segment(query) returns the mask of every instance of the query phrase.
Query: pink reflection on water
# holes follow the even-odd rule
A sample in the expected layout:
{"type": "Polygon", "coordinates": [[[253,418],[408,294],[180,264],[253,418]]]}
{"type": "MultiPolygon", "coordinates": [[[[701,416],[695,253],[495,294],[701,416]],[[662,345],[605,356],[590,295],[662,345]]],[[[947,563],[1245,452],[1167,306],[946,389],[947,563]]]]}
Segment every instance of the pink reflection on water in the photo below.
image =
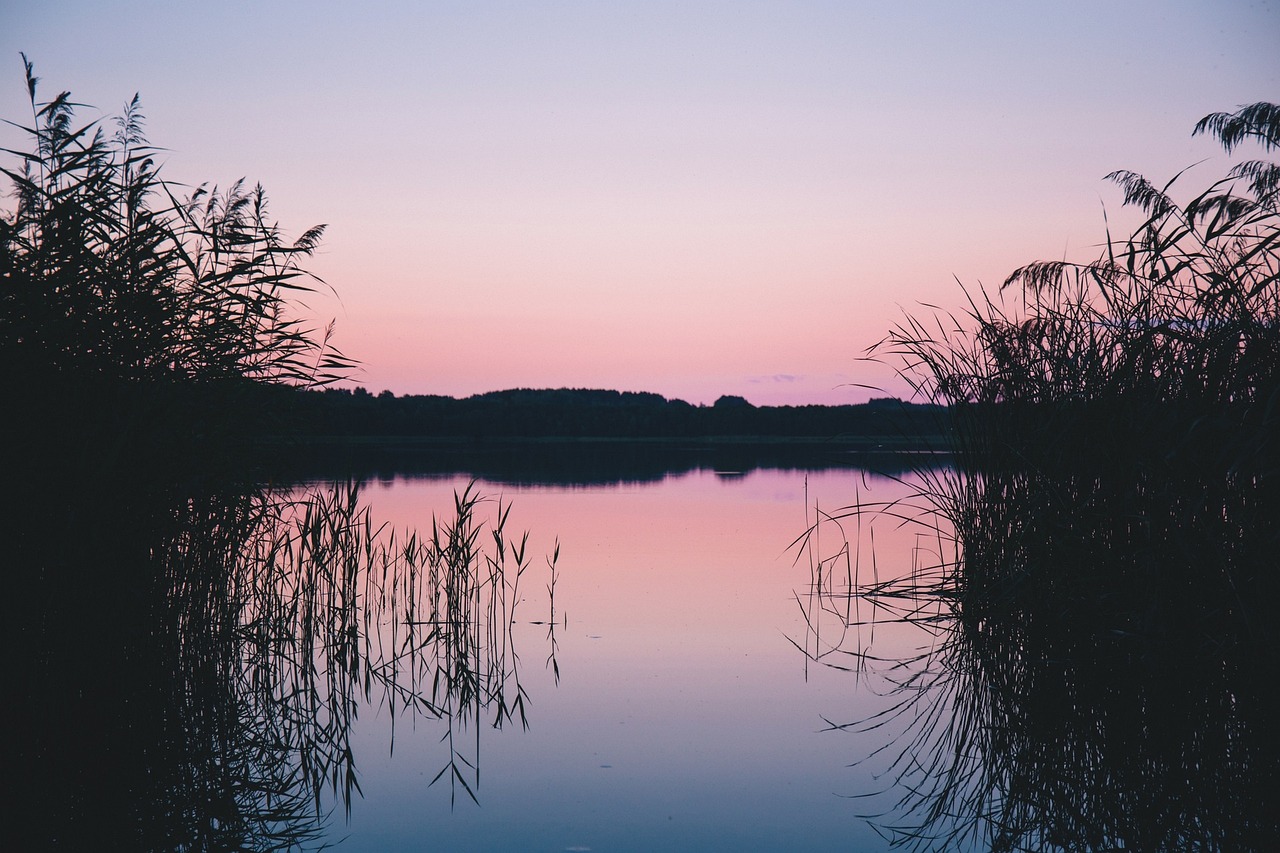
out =
{"type": "MultiPolygon", "coordinates": [[[[365,773],[366,802],[356,812],[352,849],[360,849],[360,827],[430,820],[436,840],[490,838],[502,850],[501,827],[516,827],[560,848],[576,843],[599,849],[639,849],[691,839],[725,838],[730,825],[759,849],[784,849],[797,840],[807,849],[845,849],[864,830],[848,802],[832,795],[864,793],[870,771],[845,766],[876,746],[839,733],[819,733],[825,717],[852,721],[884,706],[866,678],[807,664],[797,645],[809,642],[800,604],[811,580],[808,560],[792,543],[806,530],[815,506],[830,512],[859,500],[885,501],[908,496],[915,486],[848,470],[805,472],[766,470],[737,475],[701,470],[649,484],[581,488],[479,484],[486,495],[513,503],[507,534],[529,529],[532,565],[522,582],[514,632],[531,701],[531,730],[486,733],[480,808],[448,812],[447,798],[426,789],[415,747],[397,744],[398,761],[365,773]],[[547,573],[540,555],[551,553],[558,538],[561,547],[556,595],[559,686],[545,667],[546,628],[528,621],[546,619],[547,573]]],[[[447,517],[465,478],[393,480],[369,485],[363,493],[376,521],[428,529],[433,515],[447,517]]],[[[919,531],[885,517],[875,523],[876,569],[881,577],[908,572],[918,557],[919,531]]],[[[881,626],[874,639],[883,656],[927,645],[929,637],[906,626],[881,626]]],[[[870,571],[871,554],[863,553],[861,571],[870,571]]],[[[385,735],[369,732],[371,746],[385,735]]]]}

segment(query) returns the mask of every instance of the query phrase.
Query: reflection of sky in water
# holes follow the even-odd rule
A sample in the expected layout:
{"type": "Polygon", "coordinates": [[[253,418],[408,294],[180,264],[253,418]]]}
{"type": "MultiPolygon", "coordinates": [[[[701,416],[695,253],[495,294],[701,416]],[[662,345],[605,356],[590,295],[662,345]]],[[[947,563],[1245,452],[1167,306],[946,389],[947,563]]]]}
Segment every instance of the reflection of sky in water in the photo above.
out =
{"type": "MultiPolygon", "coordinates": [[[[885,703],[852,675],[809,666],[785,637],[803,637],[803,622],[792,591],[802,591],[809,571],[787,547],[805,527],[805,476],[810,500],[829,510],[861,497],[882,499],[905,488],[848,471],[809,472],[758,471],[737,479],[702,471],[653,485],[591,488],[483,486],[514,501],[510,528],[530,531],[533,554],[549,553],[557,536],[562,546],[555,604],[569,619],[557,632],[562,680],[557,688],[546,668],[545,627],[520,623],[515,630],[524,684],[530,695],[530,729],[481,732],[479,807],[463,797],[451,813],[447,788],[426,786],[444,761],[434,722],[398,723],[393,759],[387,756],[386,711],[365,713],[355,737],[364,799],[355,803],[350,826],[334,821],[334,836],[351,835],[341,849],[557,850],[882,849],[885,845],[857,816],[869,802],[841,798],[873,789],[869,767],[847,767],[885,740],[820,731],[824,716],[846,722],[882,708],[885,703]]],[[[364,494],[376,518],[398,526],[419,525],[451,505],[451,492],[464,481],[401,481],[372,485],[364,494]]],[[[545,618],[545,573],[540,555],[522,581],[521,621],[545,618]]],[[[876,538],[881,573],[908,564],[911,535],[886,525],[876,538]]],[[[927,640],[910,629],[877,629],[877,653],[905,650],[927,640]]]]}

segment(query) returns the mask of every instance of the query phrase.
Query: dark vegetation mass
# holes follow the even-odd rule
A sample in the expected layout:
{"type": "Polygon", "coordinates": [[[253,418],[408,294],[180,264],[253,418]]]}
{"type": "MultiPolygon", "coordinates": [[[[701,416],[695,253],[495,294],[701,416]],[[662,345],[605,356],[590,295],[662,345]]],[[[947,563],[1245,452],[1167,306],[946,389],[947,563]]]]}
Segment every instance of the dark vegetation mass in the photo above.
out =
{"type": "Polygon", "coordinates": [[[876,438],[881,443],[938,441],[944,426],[945,409],[935,405],[919,405],[888,398],[857,405],[755,407],[738,398],[723,397],[711,406],[698,406],[655,394],[581,389],[530,390],[524,389],[486,393],[462,399],[440,396],[396,396],[386,392],[375,396],[364,390],[329,389],[294,394],[289,406],[295,417],[294,432],[320,436],[366,436],[515,438],[702,438],[723,437],[806,438],[831,441],[876,438]]]}
{"type": "MultiPolygon", "coordinates": [[[[0,665],[7,724],[1,735],[7,846],[24,850],[293,850],[324,846],[326,818],[360,796],[352,729],[358,710],[370,707],[442,730],[439,782],[455,795],[477,797],[480,725],[528,724],[510,631],[534,552],[507,524],[509,507],[468,490],[428,530],[399,533],[373,522],[355,484],[276,489],[246,466],[242,447],[289,429],[290,397],[342,376],[351,363],[328,344],[329,333],[294,316],[298,296],[319,285],[301,266],[320,238],[319,226],[290,241],[271,220],[262,188],[183,188],[160,177],[136,97],[112,127],[80,123],[68,92],[41,103],[31,64],[25,64],[31,116],[15,124],[31,142],[3,167],[14,207],[0,211],[0,460],[8,486],[0,500],[0,560],[7,592],[0,599],[0,636],[13,652],[0,665]]],[[[546,586],[554,618],[555,552],[546,586]]]]}
{"type": "MultiPolygon", "coordinates": [[[[806,612],[812,624],[838,617],[843,637],[865,637],[858,613],[924,626],[938,637],[931,649],[889,670],[898,702],[885,715],[848,726],[871,731],[896,718],[907,731],[894,750],[893,789],[874,820],[896,844],[916,850],[1269,850],[1280,831],[1280,743],[1273,732],[1280,715],[1280,641],[1273,613],[1280,581],[1280,165],[1256,158],[1239,163],[1200,192],[1184,192],[1186,175],[1160,186],[1128,170],[1111,174],[1141,221],[1129,237],[1108,237],[1099,258],[1086,263],[1038,262],[1013,271],[997,294],[977,293],[966,313],[941,320],[908,319],[880,348],[901,359],[920,393],[953,413],[956,467],[923,473],[917,506],[853,507],[841,515],[919,525],[935,557],[888,582],[860,583],[848,552],[814,562],[818,605],[806,612]]],[[[1269,156],[1280,149],[1280,106],[1262,103],[1204,117],[1194,131],[1214,135],[1228,152],[1249,145],[1269,156]]],[[[861,642],[814,653],[826,663],[864,671],[873,659],[861,642]]]]}
{"type": "Polygon", "coordinates": [[[71,466],[108,463],[116,472],[165,455],[181,457],[197,442],[208,449],[216,439],[264,428],[243,396],[258,385],[321,385],[341,375],[351,363],[329,344],[329,329],[315,329],[294,314],[296,297],[319,285],[300,265],[319,243],[323,225],[290,240],[270,218],[265,191],[238,181],[224,189],[203,184],[190,191],[161,177],[157,150],[144,138],[144,117],[136,96],[112,124],[77,122],[76,105],[67,91],[45,103],[37,99],[38,79],[28,61],[25,76],[32,112],[26,121],[10,122],[29,138],[29,148],[4,152],[15,161],[1,169],[11,184],[14,208],[0,218],[0,381],[13,413],[6,426],[27,459],[47,448],[47,463],[65,458],[71,466]]]}
{"type": "Polygon", "coordinates": [[[290,412],[291,424],[285,439],[268,441],[273,469],[288,477],[322,469],[347,471],[362,477],[390,476],[397,472],[440,475],[469,473],[490,481],[573,485],[658,481],[671,474],[709,468],[727,476],[761,467],[804,469],[857,465],[886,473],[903,471],[910,464],[902,451],[922,452],[944,460],[946,417],[944,408],[886,399],[846,406],[757,407],[741,402],[700,407],[654,394],[575,389],[502,391],[461,399],[437,396],[372,395],[362,389],[300,390],[272,388],[263,393],[290,397],[287,406],[278,400],[268,406],[290,412]]]}
{"type": "MultiPolygon", "coordinates": [[[[970,311],[938,325],[913,319],[895,331],[881,347],[908,360],[908,371],[922,397],[954,409],[966,458],[1000,464],[1015,457],[1041,470],[1055,466],[1154,470],[1190,466],[1225,477],[1249,477],[1274,471],[1280,404],[1280,165],[1261,159],[1243,161],[1202,191],[1186,194],[1179,176],[1161,186],[1132,171],[1116,171],[1107,177],[1123,189],[1125,203],[1143,219],[1128,238],[1108,236],[1101,255],[1091,262],[1039,261],[1013,271],[994,298],[984,293],[970,299],[970,311]]],[[[1280,106],[1262,103],[1203,118],[1194,132],[1214,134],[1227,151],[1251,144],[1270,154],[1280,146],[1280,106]]]]}

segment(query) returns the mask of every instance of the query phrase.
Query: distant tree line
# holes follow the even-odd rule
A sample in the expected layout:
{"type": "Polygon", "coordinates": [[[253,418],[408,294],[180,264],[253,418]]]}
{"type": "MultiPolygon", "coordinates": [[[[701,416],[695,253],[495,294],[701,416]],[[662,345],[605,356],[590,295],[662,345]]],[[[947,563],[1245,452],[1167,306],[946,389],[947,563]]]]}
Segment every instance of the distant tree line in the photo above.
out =
{"type": "Polygon", "coordinates": [[[388,391],[375,395],[362,388],[310,390],[279,388],[262,389],[287,405],[270,407],[287,412],[290,433],[314,436],[457,437],[496,438],[692,438],[729,437],[838,439],[876,437],[919,440],[940,435],[945,429],[946,407],[884,398],[862,404],[829,406],[754,406],[741,397],[723,396],[709,407],[655,394],[592,389],[510,390],[480,394],[462,399],[432,395],[397,396],[388,391]]]}

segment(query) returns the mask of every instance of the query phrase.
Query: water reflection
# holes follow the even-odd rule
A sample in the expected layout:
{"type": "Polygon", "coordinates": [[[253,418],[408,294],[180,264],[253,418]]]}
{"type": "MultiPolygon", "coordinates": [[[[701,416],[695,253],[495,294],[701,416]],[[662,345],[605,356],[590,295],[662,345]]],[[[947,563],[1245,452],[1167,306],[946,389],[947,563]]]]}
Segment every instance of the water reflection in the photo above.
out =
{"type": "Polygon", "coordinates": [[[273,459],[285,476],[303,479],[342,471],[357,479],[387,479],[395,476],[476,478],[491,483],[584,487],[605,485],[659,483],[668,478],[704,470],[737,477],[757,470],[870,470],[892,475],[945,464],[949,456],[928,451],[890,452],[851,448],[836,441],[728,441],[718,442],[678,441],[544,440],[538,441],[500,440],[441,441],[437,442],[387,439],[378,442],[283,448],[273,459]]]}
{"type": "Polygon", "coordinates": [[[1280,831],[1277,663],[1275,545],[1280,496],[1275,478],[1235,472],[1223,478],[1182,470],[1151,472],[1005,470],[936,475],[912,502],[856,505],[820,518],[807,542],[812,577],[803,604],[809,634],[802,644],[808,660],[879,678],[889,698],[880,713],[832,726],[882,736],[866,762],[881,762],[894,784],[864,793],[867,815],[893,843],[912,849],[1071,850],[1268,850],[1280,831]],[[876,549],[871,530],[905,525],[919,541],[911,564],[882,581],[868,564],[876,549]],[[925,627],[935,640],[914,654],[879,656],[876,634],[897,623],[925,627]]]}
{"type": "Polygon", "coordinates": [[[281,494],[254,487],[118,487],[60,482],[29,495],[5,544],[12,559],[3,617],[9,646],[5,676],[10,724],[5,767],[11,779],[6,833],[22,849],[94,849],[105,842],[120,849],[288,849],[322,841],[329,813],[348,811],[361,791],[352,730],[359,711],[384,709],[394,723],[434,720],[442,732],[436,779],[453,796],[476,797],[481,729],[528,722],[510,626],[517,620],[548,622],[554,665],[554,623],[545,613],[516,612],[535,557],[508,528],[508,506],[466,491],[423,533],[400,533],[375,524],[352,484],[281,494]]]}

